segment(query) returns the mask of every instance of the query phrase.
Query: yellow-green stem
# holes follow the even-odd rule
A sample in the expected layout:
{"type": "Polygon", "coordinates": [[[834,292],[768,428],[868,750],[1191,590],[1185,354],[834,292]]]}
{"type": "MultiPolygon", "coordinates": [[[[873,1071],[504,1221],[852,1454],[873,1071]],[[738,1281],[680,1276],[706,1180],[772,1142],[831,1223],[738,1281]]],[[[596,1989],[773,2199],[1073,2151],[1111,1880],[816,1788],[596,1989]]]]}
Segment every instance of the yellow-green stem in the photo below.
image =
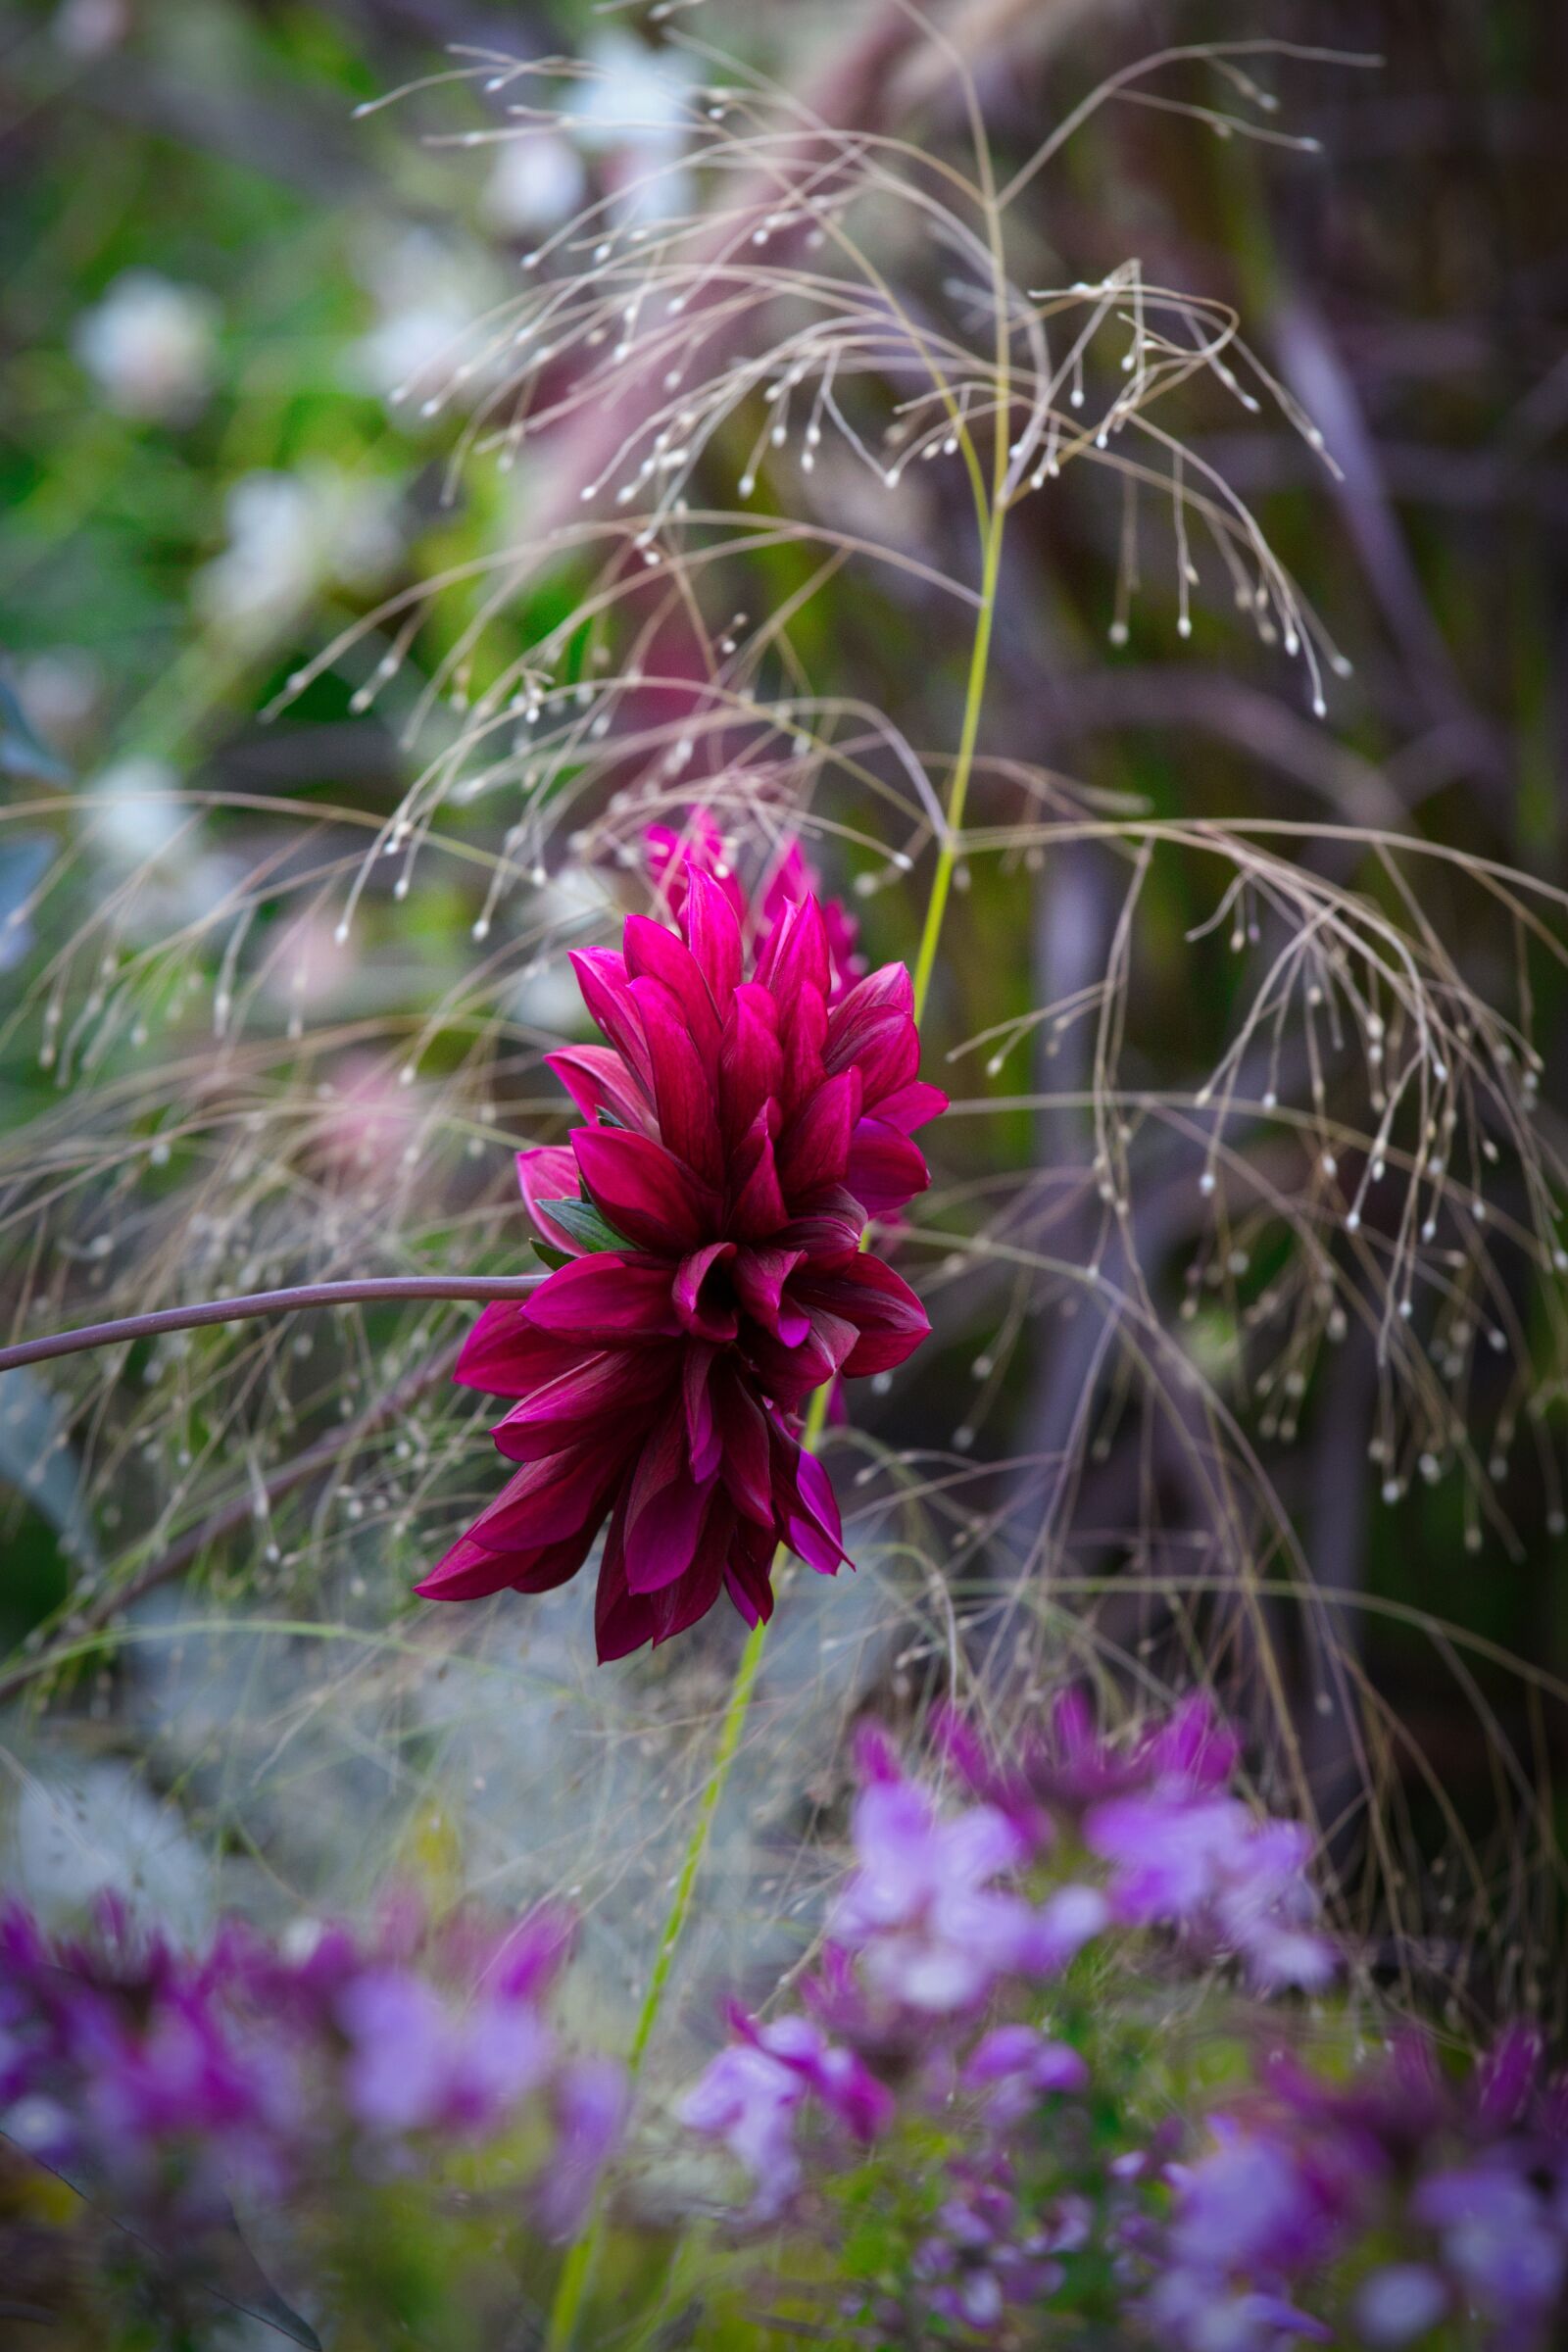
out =
{"type": "MultiPolygon", "coordinates": [[[[635,2084],[661,2013],[714,1818],[739,1745],[761,1662],[765,1622],[760,1619],[749,1635],[734,1679],[716,1745],[628,2051],[626,2070],[635,2084]]],[[[603,2205],[597,2197],[587,2226],[565,2256],[552,2310],[546,2352],[567,2352],[602,2240],[604,2225],[603,2205]]],[[[802,1444],[811,1451],[820,1438],[832,1384],[827,1384],[811,1397],[802,1444]]]]}
{"type": "Polygon", "coordinates": [[[989,664],[1005,508],[998,487],[986,525],[981,599],[971,656],[960,737],[952,776],[942,837],[913,974],[914,1018],[918,1022],[923,1016],[954,871],[984,700],[989,664]]]}
{"type": "MultiPolygon", "coordinates": [[[[1005,394],[1005,343],[1003,339],[1000,370],[1003,381],[991,500],[984,523],[981,600],[971,654],[959,742],[952,774],[943,833],[913,976],[915,1020],[923,1014],[951,886],[985,696],[1004,523],[1008,404],[1005,394]]],[[[760,1620],[750,1633],[739,1664],[628,2053],[628,2073],[635,2085],[658,2023],[716,1813],[740,1742],[760,1667],[765,1628],[760,1620]]],[[[565,2255],[552,2307],[545,2352],[570,2352],[583,2303],[597,2262],[605,2228],[603,2198],[597,2195],[586,2226],[565,2255]]],[[[811,1451],[821,1437],[832,1383],[812,1396],[802,1444],[811,1451]]]]}

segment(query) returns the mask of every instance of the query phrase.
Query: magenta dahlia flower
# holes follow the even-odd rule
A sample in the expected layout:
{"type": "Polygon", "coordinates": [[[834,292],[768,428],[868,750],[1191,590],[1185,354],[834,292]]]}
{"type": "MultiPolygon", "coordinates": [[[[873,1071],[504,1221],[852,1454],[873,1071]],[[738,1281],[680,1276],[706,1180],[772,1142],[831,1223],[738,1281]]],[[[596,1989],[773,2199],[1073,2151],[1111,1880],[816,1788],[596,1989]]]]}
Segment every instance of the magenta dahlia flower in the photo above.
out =
{"type": "Polygon", "coordinates": [[[671,915],[678,920],[683,910],[691,872],[698,869],[719,884],[743,927],[752,919],[764,935],[791,904],[816,897],[829,948],[830,1004],[866,972],[866,958],[858,951],[858,923],[841,899],[821,897],[818,874],[795,840],[771,858],[754,904],[729,858],[724,839],[707,809],[697,808],[685,820],[679,830],[654,823],[645,830],[645,849],[648,870],[671,915]]]}
{"type": "Polygon", "coordinates": [[[679,935],[647,917],[627,918],[622,953],[594,948],[572,956],[585,1002],[607,1044],[566,1049],[547,1057],[587,1120],[563,1146],[518,1154],[523,1201],[558,1268],[527,1301],[487,1306],[459,1358],[457,1380],[516,1400],[493,1435],[516,1475],[416,1590],[446,1600],[557,1588],[579,1570],[607,1519],[595,1623],[601,1660],[665,1640],[702,1618],[724,1590],[750,1625],[771,1614],[770,1563],[781,1544],[825,1575],[844,1561],[839,1516],[827,1476],[799,1445],[800,1420],[812,1392],[837,1377],[878,1373],[902,1363],[930,1329],[919,1300],[890,1266],[860,1247],[868,1219],[900,1208],[930,1180],[911,1132],[947,1106],[941,1091],[920,1081],[910,978],[902,965],[884,966],[833,1000],[829,940],[814,897],[787,904],[760,941],[750,979],[738,910],[721,885],[694,864],[682,895],[679,935]]]}

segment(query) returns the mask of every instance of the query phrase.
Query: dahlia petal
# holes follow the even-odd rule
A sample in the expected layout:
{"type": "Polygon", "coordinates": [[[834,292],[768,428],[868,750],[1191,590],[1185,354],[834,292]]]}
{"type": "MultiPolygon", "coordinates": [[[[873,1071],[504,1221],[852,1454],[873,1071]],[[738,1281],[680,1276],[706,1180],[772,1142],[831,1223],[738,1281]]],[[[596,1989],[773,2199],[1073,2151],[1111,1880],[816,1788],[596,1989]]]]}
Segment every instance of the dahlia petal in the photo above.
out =
{"type": "MultiPolygon", "coordinates": [[[[660,1141],[709,1183],[722,1182],[723,1154],[712,1092],[683,1005],[661,980],[639,975],[630,986],[641,1016],[652,1065],[660,1141]]],[[[717,1023],[713,1027],[716,1050],[717,1023]]]]}
{"type": "Polygon", "coordinates": [[[744,966],[741,925],[734,900],[708,871],[694,866],[690,872],[687,896],[681,917],[691,952],[706,981],[720,1016],[726,1015],[744,966]]]}
{"type": "Polygon", "coordinates": [[[623,956],[612,950],[594,948],[568,952],[588,1013],[651,1097],[653,1091],[649,1056],[634,1004],[629,995],[629,978],[623,956]]]}
{"type": "Polygon", "coordinates": [[[790,1348],[799,1345],[810,1329],[808,1313],[784,1296],[784,1284],[806,1257],[804,1250],[761,1246],[742,1247],[734,1259],[733,1276],[736,1292],[746,1312],[790,1348]]]}
{"type": "Polygon", "coordinates": [[[579,1110],[592,1123],[605,1111],[622,1125],[644,1132],[654,1124],[653,1104],[616,1051],[605,1046],[576,1046],[545,1054],[545,1063],[560,1078],[579,1110]]]}
{"type": "Polygon", "coordinates": [[[891,1014],[914,1021],[913,985],[906,967],[897,963],[884,965],[858,982],[835,1005],[829,1021],[827,1055],[830,1068],[838,1071],[857,1058],[871,1025],[891,1014]]]}
{"type": "Polygon", "coordinates": [[[494,1395],[521,1397],[550,1383],[576,1360],[581,1350],[535,1327],[530,1318],[532,1299],[523,1302],[500,1301],[486,1305],[463,1344],[453,1375],[454,1382],[494,1395]]]}
{"type": "Polygon", "coordinates": [[[891,1010],[858,1025],[856,1051],[845,1066],[857,1069],[861,1075],[865,1107],[879,1107],[883,1099],[907,1087],[916,1077],[919,1060],[919,1036],[913,1020],[906,1015],[891,1010]]]}
{"type": "Polygon", "coordinates": [[[693,884],[698,878],[717,892],[736,919],[737,929],[745,922],[749,910],[746,889],[729,863],[724,837],[706,809],[694,809],[678,834],[664,826],[649,826],[645,835],[649,866],[673,915],[685,925],[693,884]]]}
{"type": "Polygon", "coordinates": [[[735,1243],[715,1242],[682,1259],[674,1277],[673,1301],[682,1325],[699,1339],[720,1345],[736,1338],[740,1317],[732,1301],[721,1296],[704,1298],[704,1287],[711,1270],[728,1265],[737,1255],[735,1243]]]}
{"type": "Polygon", "coordinates": [[[813,1456],[797,1446],[792,1466],[797,1506],[787,1511],[786,1524],[790,1544],[806,1564],[821,1574],[836,1574],[840,1565],[850,1565],[842,1544],[842,1527],[835,1495],[826,1473],[813,1456]]]}
{"type": "Polygon", "coordinates": [[[798,1111],[781,1136],[776,1157],[780,1184],[788,1200],[814,1194],[845,1179],[852,1138],[860,1109],[860,1079],[854,1068],[827,1080],[798,1111]]]}
{"type": "Polygon", "coordinates": [[[720,1507],[711,1537],[706,1532],[689,1574],[653,1593],[632,1592],[625,1577],[624,1497],[607,1538],[596,1597],[596,1648],[601,1662],[607,1662],[650,1643],[656,1644],[688,1628],[711,1606],[717,1595],[730,1515],[720,1507]]]}
{"type": "Polygon", "coordinates": [[[798,840],[791,840],[776,858],[760,893],[763,920],[770,925],[775,921],[785,906],[808,896],[815,895],[811,874],[798,840]]]}
{"type": "Polygon", "coordinates": [[[735,1517],[723,1494],[715,1494],[688,1573],[657,1594],[659,1617],[653,1640],[656,1646],[688,1628],[713,1606],[720,1591],[724,1564],[734,1538],[735,1517]]]}
{"type": "Polygon", "coordinates": [[[624,1489],[611,1521],[602,1559],[595,1603],[596,1651],[601,1664],[624,1655],[652,1641],[658,1621],[657,1601],[653,1595],[631,1595],[626,1585],[624,1569],[624,1535],[625,1494],[624,1489]]]}
{"type": "Polygon", "coordinates": [[[829,1189],[806,1209],[792,1217],[774,1238],[775,1245],[800,1250],[814,1266],[835,1263],[858,1250],[866,1223],[866,1210],[844,1185],[829,1189]]]}
{"type": "Polygon", "coordinates": [[[710,1346],[695,1346],[684,1349],[682,1368],[682,1399],[687,1436],[689,1475],[700,1481],[710,1480],[719,1466],[723,1446],[714,1416],[710,1372],[717,1349],[710,1346]]]}
{"type": "Polygon", "coordinates": [[[724,1584],[737,1610],[751,1629],[771,1618],[775,1599],[769,1576],[774,1544],[767,1538],[759,1543],[754,1530],[744,1529],[732,1544],[724,1565],[724,1584]]]}
{"type": "Polygon", "coordinates": [[[876,1118],[906,1136],[943,1114],[949,1107],[949,1096],[940,1088],[925,1081],[914,1081],[880,1099],[875,1104],[876,1118]]]}
{"type": "Polygon", "coordinates": [[[652,1139],[617,1130],[589,1129],[573,1131],[571,1142],[583,1187],[612,1226],[636,1246],[668,1254],[682,1253],[700,1245],[713,1224],[716,1208],[700,1182],[673,1154],[652,1139]]]}
{"type": "Polygon", "coordinates": [[[738,1511],[771,1533],[775,1523],[768,1418],[744,1382],[732,1375],[714,1384],[715,1422],[720,1442],[719,1456],[724,1487],[738,1511]]]}
{"type": "Polygon", "coordinates": [[[747,1350],[762,1391],[787,1410],[798,1410],[814,1391],[836,1375],[859,1340],[856,1326],[824,1309],[810,1310],[810,1330],[804,1341],[792,1348],[758,1329],[747,1350]]]}
{"type": "Polygon", "coordinates": [[[625,1498],[623,1540],[633,1521],[660,1492],[677,1482],[690,1489],[692,1482],[685,1477],[685,1439],[684,1414],[679,1396],[670,1399],[634,1451],[625,1498]]]}
{"type": "Polygon", "coordinates": [[[725,1531],[721,1526],[711,1542],[705,1534],[704,1544],[687,1576],[655,1597],[662,1604],[653,1642],[655,1646],[689,1629],[711,1609],[719,1594],[725,1557],[725,1531]]]}
{"type": "Polygon", "coordinates": [[[731,1233],[739,1240],[755,1240],[772,1237],[787,1220],[789,1211],[779,1180],[768,1117],[770,1105],[764,1105],[746,1140],[745,1152],[752,1167],[735,1200],[728,1220],[731,1233]]]}
{"type": "Polygon", "coordinates": [[[572,1152],[564,1147],[551,1146],[519,1152],[514,1158],[523,1204],[535,1228],[548,1244],[573,1257],[580,1253],[583,1246],[550,1214],[545,1202],[576,1195],[578,1188],[577,1166],[572,1152]]]}
{"type": "Polygon", "coordinates": [[[599,1438],[523,1464],[466,1533],[487,1550],[514,1553],[564,1542],[586,1528],[591,1537],[609,1508],[609,1496],[619,1473],[619,1444],[599,1438]]]}
{"type": "Polygon", "coordinates": [[[825,998],[820,990],[806,985],[780,1007],[779,1032],[783,1063],[780,1099],[787,1111],[794,1112],[821,1087],[827,1074],[822,1055],[828,1020],[825,998]]]}
{"type": "Polygon", "coordinates": [[[622,1253],[601,1252],[578,1258],[552,1273],[527,1302],[528,1318],[539,1330],[577,1340],[579,1347],[621,1346],[635,1341],[678,1338],[682,1326],[672,1304],[668,1260],[632,1258],[622,1253]]]}
{"type": "Polygon", "coordinates": [[[511,1459],[524,1463],[561,1450],[567,1445],[613,1428],[623,1444],[632,1440],[637,1424],[633,1419],[666,1393],[676,1370],[677,1352],[673,1347],[642,1346],[582,1355],[547,1385],[536,1389],[504,1417],[492,1433],[498,1449],[511,1459]]]}
{"type": "Polygon", "coordinates": [[[721,1588],[722,1571],[731,1537],[732,1517],[720,1500],[711,1511],[692,1565],[683,1577],[652,1595],[656,1609],[652,1642],[656,1647],[693,1625],[714,1605],[721,1588]]]}
{"type": "Polygon", "coordinates": [[[549,1544],[530,1548],[526,1553],[493,1553],[493,1558],[509,1560],[513,1569],[509,1589],[525,1593],[538,1593],[558,1589],[571,1580],[584,1563],[594,1544],[603,1512],[570,1536],[549,1544]]]}
{"type": "Polygon", "coordinates": [[[860,1338],[841,1368],[846,1376],[856,1377],[892,1369],[906,1359],[930,1332],[929,1320],[918,1298],[895,1271],[874,1255],[862,1252],[830,1273],[804,1277],[796,1284],[796,1294],[807,1306],[826,1309],[858,1326],[860,1338]]]}
{"type": "Polygon", "coordinates": [[[812,988],[825,998],[831,982],[831,968],[825,930],[819,906],[812,896],[787,904],[764,942],[757,960],[756,979],[769,990],[781,1004],[793,1001],[804,988],[812,988]]]}
{"type": "Polygon", "coordinates": [[[716,1054],[721,1024],[708,981],[690,949],[665,926],[635,914],[627,917],[624,938],[625,961],[634,996],[638,979],[652,978],[665,988],[685,1018],[689,1037],[705,1059],[710,1060],[716,1054]]]}
{"type": "Polygon", "coordinates": [[[719,1051],[719,1090],[724,1141],[732,1152],[750,1130],[763,1105],[779,1094],[783,1072],[783,1052],[777,1035],[773,1004],[766,993],[747,984],[736,989],[728,1011],[719,1051]]]}
{"type": "Polygon", "coordinates": [[[413,1589],[419,1597],[437,1600],[467,1600],[485,1597],[510,1587],[514,1567],[510,1556],[487,1550],[466,1533],[449,1549],[441,1559],[413,1589]]]}
{"type": "Polygon", "coordinates": [[[930,1184],[929,1170],[918,1147],[872,1115],[858,1122],[851,1149],[845,1181],[853,1195],[873,1217],[899,1208],[930,1184]]]}
{"type": "Polygon", "coordinates": [[[624,1560],[627,1589],[636,1594],[661,1591],[685,1575],[692,1565],[712,1493],[711,1483],[702,1486],[682,1475],[656,1491],[640,1509],[629,1509],[624,1540],[624,1560]]]}
{"type": "Polygon", "coordinates": [[[420,1597],[447,1600],[476,1599],[506,1589],[534,1593],[557,1589],[577,1572],[591,1548],[597,1530],[597,1523],[559,1543],[516,1551],[493,1550],[482,1544],[470,1531],[457,1542],[437,1565],[414,1590],[420,1597]]]}

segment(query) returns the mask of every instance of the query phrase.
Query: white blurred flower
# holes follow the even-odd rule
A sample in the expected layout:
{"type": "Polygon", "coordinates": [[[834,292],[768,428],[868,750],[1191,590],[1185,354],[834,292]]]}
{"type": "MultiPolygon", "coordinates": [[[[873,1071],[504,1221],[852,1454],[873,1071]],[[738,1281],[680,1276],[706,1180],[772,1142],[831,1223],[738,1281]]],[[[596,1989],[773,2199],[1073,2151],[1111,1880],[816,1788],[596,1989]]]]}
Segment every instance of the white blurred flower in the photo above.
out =
{"type": "Polygon", "coordinates": [[[11,1820],[5,1875],[9,1888],[28,1902],[48,1929],[78,1927],[97,1897],[118,1894],[137,1917],[188,1937],[208,1924],[213,1908],[211,1879],[206,1863],[175,1809],[159,1803],[122,1764],[103,1760],[58,1778],[29,1777],[24,1785],[11,1820]]]}
{"type": "Polygon", "coordinates": [[[566,952],[593,935],[597,920],[616,906],[606,877],[574,861],[530,894],[522,908],[523,934],[536,945],[532,957],[516,974],[508,991],[507,1011],[517,1024],[553,1036],[581,1035],[586,1021],[580,987],[566,952]]]}
{"type": "Polygon", "coordinates": [[[586,151],[607,156],[607,178],[620,199],[619,218],[646,221],[680,217],[697,210],[694,176],[680,163],[690,141],[696,65],[677,51],[654,52],[625,32],[611,31],[587,52],[588,74],[575,86],[569,109],[576,137],[586,151]]]}
{"type": "Polygon", "coordinates": [[[477,380],[484,338],[480,321],[500,298],[501,288],[488,256],[425,229],[412,229],[371,246],[362,271],[378,309],[378,323],[350,348],[349,365],[352,381],[380,395],[407,421],[416,421],[421,403],[448,390],[458,369],[464,367],[477,380]]]}
{"type": "Polygon", "coordinates": [[[98,305],[76,320],[73,343],[79,361],[98,383],[109,406],[124,416],[168,422],[186,421],[199,412],[212,388],[216,355],[217,305],[203,291],[176,283],[152,270],[133,269],[119,275],[98,305]]]}
{"type": "Polygon", "coordinates": [[[121,45],[132,26],[128,0],[64,0],[54,16],[51,29],[55,42],[67,55],[82,61],[92,61],[121,45]]]}
{"type": "Polygon", "coordinates": [[[19,699],[29,722],[49,745],[69,750],[85,734],[96,712],[103,683],[99,663],[79,648],[69,646],[38,652],[18,664],[17,685],[19,699]]]}
{"type": "Polygon", "coordinates": [[[506,142],[499,151],[493,172],[479,201],[480,216],[486,225],[502,235],[527,237],[548,230],[570,219],[582,207],[587,191],[587,174],[581,156],[565,137],[551,131],[529,131],[506,142]]]}
{"type": "Polygon", "coordinates": [[[236,852],[215,849],[208,840],[200,807],[186,796],[179,771],[162,760],[139,754],[119,760],[101,771],[77,798],[86,841],[104,880],[116,886],[117,921],[130,937],[149,940],[167,938],[171,930],[204,926],[221,918],[246,875],[244,860],[236,852]]]}
{"type": "Polygon", "coordinates": [[[88,789],[84,804],[92,818],[93,839],[100,852],[118,866],[132,868],[165,860],[183,837],[193,837],[196,829],[190,814],[177,798],[178,774],[168,762],[138,755],[117,761],[101,772],[88,789]]]}
{"type": "Polygon", "coordinates": [[[512,994],[510,1008],[512,1017],[520,1025],[552,1037],[580,1035],[585,1027],[580,988],[564,949],[558,956],[530,965],[519,977],[512,994]]]}
{"type": "Polygon", "coordinates": [[[325,587],[373,588],[394,565],[402,543],[394,510],[396,486],[383,480],[355,480],[328,464],[316,464],[292,472],[253,472],[234,483],[224,501],[229,544],[197,574],[194,593],[199,607],[215,625],[235,636],[264,635],[286,624],[325,587]]]}

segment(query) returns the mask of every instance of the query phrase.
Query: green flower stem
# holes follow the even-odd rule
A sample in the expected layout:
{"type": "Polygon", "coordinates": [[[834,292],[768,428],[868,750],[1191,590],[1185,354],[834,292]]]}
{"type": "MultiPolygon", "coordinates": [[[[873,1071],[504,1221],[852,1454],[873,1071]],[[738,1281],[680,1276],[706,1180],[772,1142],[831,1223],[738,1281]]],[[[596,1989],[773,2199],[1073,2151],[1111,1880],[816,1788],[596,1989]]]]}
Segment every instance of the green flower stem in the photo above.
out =
{"type": "Polygon", "coordinates": [[[986,524],[981,603],[977,617],[959,744],[953,770],[944,827],[913,973],[913,1004],[916,1023],[923,1017],[956,858],[988,675],[1004,520],[1004,507],[999,484],[986,524]]]}
{"type": "MultiPolygon", "coordinates": [[[[983,551],[982,593],[971,653],[958,747],[953,767],[943,832],[913,975],[915,1020],[923,1013],[953,877],[986,691],[1005,516],[1009,409],[1004,319],[999,326],[999,377],[1001,385],[990,503],[982,511],[983,551]]],[[[760,1671],[765,1629],[760,1620],[748,1637],[727,1704],[716,1745],[628,2053],[628,2072],[635,2084],[658,2024],[712,1826],[741,1740],[760,1671]]],[[[602,2194],[597,2194],[588,2221],[565,2256],[551,2311],[545,2352],[569,2352],[603,2241],[606,2221],[602,2194]]],[[[831,1382],[813,1396],[803,1435],[805,1448],[814,1450],[825,1421],[831,1382]]]]}

